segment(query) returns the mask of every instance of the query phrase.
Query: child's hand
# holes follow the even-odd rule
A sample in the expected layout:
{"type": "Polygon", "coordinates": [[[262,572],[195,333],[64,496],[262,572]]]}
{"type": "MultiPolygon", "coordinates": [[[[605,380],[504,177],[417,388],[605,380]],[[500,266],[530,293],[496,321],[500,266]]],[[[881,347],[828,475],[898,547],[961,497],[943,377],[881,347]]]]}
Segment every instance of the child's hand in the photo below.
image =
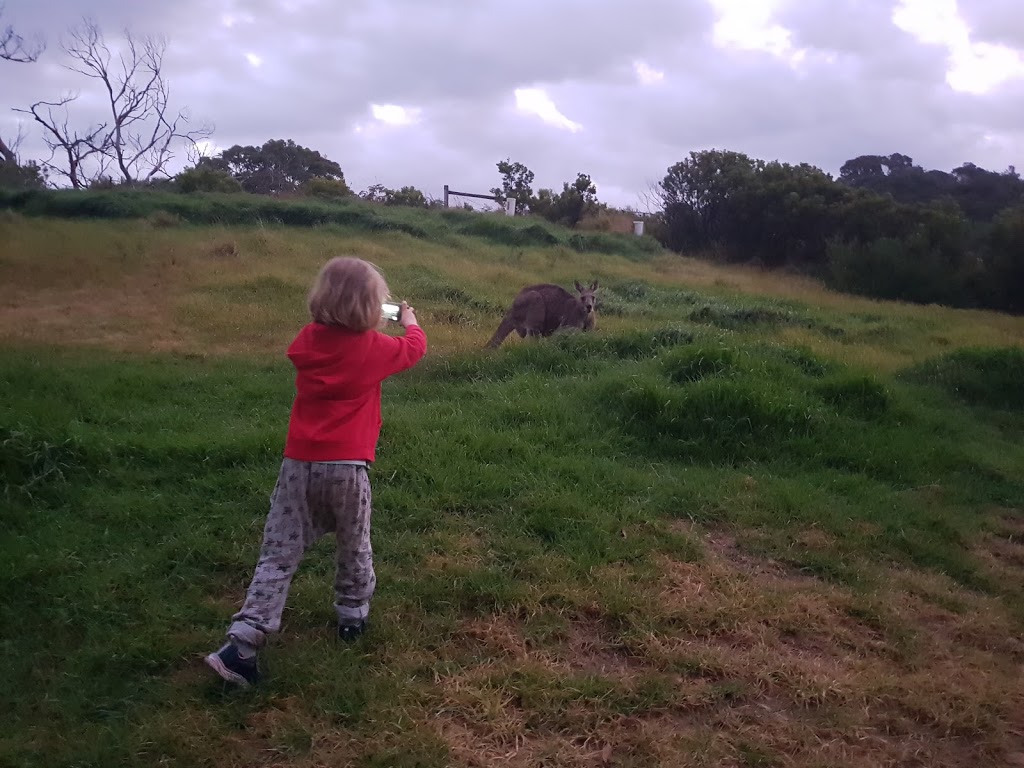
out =
{"type": "Polygon", "coordinates": [[[409,307],[408,303],[403,301],[400,306],[400,311],[399,322],[405,329],[411,325],[418,325],[416,317],[414,313],[414,308],[409,307]]]}

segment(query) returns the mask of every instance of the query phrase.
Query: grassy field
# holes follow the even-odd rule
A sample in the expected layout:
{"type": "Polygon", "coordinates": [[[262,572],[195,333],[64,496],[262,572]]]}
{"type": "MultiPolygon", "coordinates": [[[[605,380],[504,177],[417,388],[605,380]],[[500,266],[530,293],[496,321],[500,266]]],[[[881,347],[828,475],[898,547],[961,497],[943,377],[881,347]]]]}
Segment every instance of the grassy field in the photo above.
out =
{"type": "Polygon", "coordinates": [[[996,766],[1024,764],[1024,386],[1024,318],[874,302],[826,292],[808,280],[714,266],[663,254],[584,253],[565,244],[507,245],[463,231],[432,238],[334,225],[317,228],[197,226],[158,220],[74,221],[0,213],[0,553],[0,766],[996,766]],[[251,577],[294,389],[283,350],[305,318],[303,296],[320,263],[338,253],[362,256],[382,266],[395,295],[415,305],[432,344],[422,365],[385,385],[385,424],[376,468],[374,542],[379,579],[372,634],[349,648],[332,640],[330,541],[312,550],[294,584],[282,632],[264,655],[265,684],[249,693],[224,688],[200,661],[218,642],[251,577]],[[508,302],[524,283],[575,279],[603,284],[598,331],[482,350],[508,302]]]}

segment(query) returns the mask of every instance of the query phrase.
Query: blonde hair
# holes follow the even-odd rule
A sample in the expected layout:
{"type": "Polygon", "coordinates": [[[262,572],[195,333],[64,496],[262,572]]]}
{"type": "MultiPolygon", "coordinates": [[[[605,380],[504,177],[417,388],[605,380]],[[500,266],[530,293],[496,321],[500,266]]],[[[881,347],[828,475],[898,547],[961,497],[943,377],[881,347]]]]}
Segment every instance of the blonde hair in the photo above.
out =
{"type": "Polygon", "coordinates": [[[389,297],[389,289],[383,277],[374,265],[360,259],[348,257],[338,257],[330,260],[320,271],[309,294],[308,305],[313,321],[327,325],[344,327],[356,331],[365,331],[379,326],[381,318],[381,303],[389,297]]]}

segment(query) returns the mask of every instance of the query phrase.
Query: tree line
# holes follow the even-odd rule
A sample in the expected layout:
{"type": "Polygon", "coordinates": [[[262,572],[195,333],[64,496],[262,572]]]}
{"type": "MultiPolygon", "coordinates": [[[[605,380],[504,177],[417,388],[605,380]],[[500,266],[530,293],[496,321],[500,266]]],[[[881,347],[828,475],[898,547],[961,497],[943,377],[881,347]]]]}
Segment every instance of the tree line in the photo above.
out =
{"type": "Polygon", "coordinates": [[[1024,181],[1013,167],[997,173],[967,163],[948,173],[920,168],[908,155],[865,155],[845,162],[837,179],[812,166],[762,161],[737,152],[714,150],[690,153],[689,157],[671,167],[658,187],[661,209],[652,222],[658,237],[669,249],[735,262],[756,263],[768,268],[788,268],[820,278],[836,289],[880,298],[1024,312],[1024,181]]]}
{"type": "MultiPolygon", "coordinates": [[[[651,212],[618,211],[599,201],[595,184],[584,172],[558,189],[533,189],[535,173],[510,157],[495,163],[500,184],[491,190],[498,204],[515,198],[517,211],[569,227],[601,228],[613,217],[647,220],[647,231],[664,246],[678,253],[810,274],[836,289],[880,298],[1024,312],[1024,182],[1013,167],[998,173],[967,163],[949,172],[923,169],[905,154],[865,155],[844,162],[837,179],[812,165],[760,160],[732,150],[697,151],[670,167],[653,191],[651,212]]],[[[50,156],[22,162],[17,152],[22,137],[0,137],[0,187],[26,189],[59,185],[81,190],[124,186],[166,189],[186,194],[212,192],[339,199],[354,197],[339,163],[287,139],[272,139],[259,146],[235,145],[209,157],[203,152],[214,126],[193,123],[188,110],[173,106],[162,60],[167,42],[156,38],[137,39],[127,32],[115,60],[97,24],[86,19],[61,43],[70,69],[89,81],[107,103],[106,119],[92,124],[75,118],[76,95],[43,100],[18,109],[38,126],[50,156]],[[186,169],[172,174],[170,169],[184,164],[186,169]]],[[[392,189],[376,183],[357,196],[381,205],[431,208],[442,203],[410,185],[392,189]]],[[[41,41],[27,41],[8,25],[0,35],[0,61],[14,67],[34,63],[46,48],[41,41]]]]}

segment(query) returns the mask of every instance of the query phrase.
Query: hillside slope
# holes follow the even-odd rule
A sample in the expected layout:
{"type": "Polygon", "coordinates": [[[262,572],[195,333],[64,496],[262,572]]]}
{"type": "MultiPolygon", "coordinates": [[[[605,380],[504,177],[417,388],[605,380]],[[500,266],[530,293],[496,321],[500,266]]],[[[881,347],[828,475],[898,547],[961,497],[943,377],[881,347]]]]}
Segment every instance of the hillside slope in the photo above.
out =
{"type": "Polygon", "coordinates": [[[1024,530],[1024,318],[871,302],[821,291],[813,282],[715,266],[654,252],[584,253],[566,243],[505,245],[462,232],[426,237],[348,227],[210,226],[158,219],[71,220],[6,213],[0,217],[0,409],[2,635],[0,765],[719,766],[1011,765],[1023,755],[1024,530]],[[293,586],[283,632],[264,655],[267,683],[252,693],[229,692],[208,678],[200,657],[217,642],[249,579],[281,449],[294,380],[282,350],[305,319],[304,294],[319,264],[334,254],[357,254],[382,266],[396,295],[415,304],[432,342],[426,361],[385,385],[385,426],[375,468],[375,548],[379,581],[372,634],[350,649],[331,642],[330,541],[314,547],[293,586]],[[482,350],[507,303],[523,283],[599,279],[604,289],[598,331],[482,350]]]}

